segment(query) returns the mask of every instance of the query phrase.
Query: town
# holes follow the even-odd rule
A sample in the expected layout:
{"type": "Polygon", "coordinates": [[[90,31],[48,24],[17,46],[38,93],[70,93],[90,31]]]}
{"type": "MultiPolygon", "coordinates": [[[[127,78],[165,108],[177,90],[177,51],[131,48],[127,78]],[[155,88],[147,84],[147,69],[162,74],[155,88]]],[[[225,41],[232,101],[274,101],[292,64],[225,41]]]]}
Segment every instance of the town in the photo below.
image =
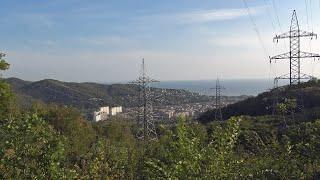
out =
{"type": "MultiPolygon", "coordinates": [[[[152,114],[155,121],[167,121],[174,120],[180,116],[188,118],[194,118],[198,117],[202,113],[216,108],[215,97],[210,96],[211,101],[202,102],[188,103],[184,103],[173,105],[154,106],[152,114]]],[[[120,106],[113,107],[107,106],[103,106],[105,107],[101,107],[96,111],[94,111],[92,120],[95,122],[107,120],[114,116],[118,116],[122,117],[126,119],[134,119],[138,116],[140,107],[127,107],[127,108],[120,106]]],[[[241,101],[250,97],[251,96],[242,95],[244,96],[225,96],[221,97],[222,102],[221,103],[223,107],[241,101]]]]}

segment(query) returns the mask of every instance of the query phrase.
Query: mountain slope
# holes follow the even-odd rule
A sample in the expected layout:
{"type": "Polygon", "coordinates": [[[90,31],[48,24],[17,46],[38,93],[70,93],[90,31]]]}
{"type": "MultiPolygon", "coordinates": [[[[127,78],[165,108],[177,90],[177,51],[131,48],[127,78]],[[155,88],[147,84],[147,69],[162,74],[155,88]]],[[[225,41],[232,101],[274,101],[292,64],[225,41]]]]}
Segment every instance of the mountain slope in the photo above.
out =
{"type": "MultiPolygon", "coordinates": [[[[28,102],[32,101],[30,99],[42,101],[46,103],[54,103],[62,105],[74,106],[80,109],[93,109],[105,105],[119,105],[129,107],[137,106],[139,87],[135,85],[125,84],[114,84],[110,85],[94,83],[81,83],[65,82],[49,79],[33,82],[25,81],[15,78],[9,78],[5,80],[11,85],[13,89],[22,101],[28,102]]],[[[183,90],[151,88],[155,98],[154,103],[156,105],[171,105],[185,103],[211,101],[210,97],[201,95],[183,90]]]]}
{"type": "MultiPolygon", "coordinates": [[[[280,103],[285,101],[285,99],[296,99],[299,104],[303,106],[304,111],[311,109],[320,107],[320,82],[310,81],[310,82],[299,84],[301,85],[285,86],[281,87],[276,90],[274,89],[268,92],[262,93],[255,97],[252,97],[242,101],[235,103],[223,108],[222,111],[224,119],[227,119],[233,116],[245,115],[254,116],[267,115],[272,113],[273,108],[273,104],[275,97],[278,97],[278,102],[280,103]]],[[[199,118],[200,121],[206,123],[212,121],[214,118],[215,111],[213,109],[202,114],[199,118]]]]}

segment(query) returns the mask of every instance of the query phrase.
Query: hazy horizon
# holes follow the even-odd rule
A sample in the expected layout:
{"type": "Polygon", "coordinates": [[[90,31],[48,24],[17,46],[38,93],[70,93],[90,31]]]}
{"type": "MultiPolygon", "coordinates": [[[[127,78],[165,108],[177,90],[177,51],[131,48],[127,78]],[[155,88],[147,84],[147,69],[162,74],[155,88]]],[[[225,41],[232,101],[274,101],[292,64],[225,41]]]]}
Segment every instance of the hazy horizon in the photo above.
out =
{"type": "MultiPolygon", "coordinates": [[[[222,79],[234,79],[269,78],[288,73],[288,61],[278,61],[270,66],[268,57],[282,53],[288,52],[288,41],[281,41],[277,44],[271,41],[275,34],[280,34],[289,30],[292,11],[296,9],[300,25],[300,29],[320,33],[320,23],[316,20],[320,15],[320,3],[311,0],[307,10],[303,1],[264,1],[256,0],[248,1],[249,10],[256,27],[250,20],[245,6],[242,1],[234,0],[227,1],[222,0],[212,1],[208,0],[200,1],[192,0],[183,2],[168,0],[151,2],[146,0],[133,1],[125,0],[95,1],[73,0],[68,1],[58,0],[53,1],[45,0],[40,2],[35,0],[27,1],[3,0],[0,9],[2,13],[0,33],[1,40],[0,51],[7,53],[6,59],[11,65],[10,70],[4,74],[7,78],[11,76],[29,80],[48,79],[57,79],[63,81],[86,82],[102,82],[106,81],[119,82],[132,80],[138,76],[141,60],[145,57],[147,68],[151,77],[161,80],[181,80],[214,79],[218,76],[222,79]],[[261,37],[262,44],[257,35],[257,29],[261,37]],[[266,53],[262,46],[265,45],[266,53]]],[[[302,71],[307,74],[319,76],[320,70],[317,61],[309,60],[302,60],[302,71]]],[[[301,41],[303,51],[320,52],[320,40],[305,39],[301,41]]]]}
{"type": "MultiPolygon", "coordinates": [[[[90,81],[67,81],[62,79],[48,78],[30,79],[26,79],[22,77],[10,76],[5,75],[7,74],[3,74],[3,77],[6,78],[17,78],[22,80],[29,81],[33,82],[38,81],[49,79],[67,82],[73,82],[82,83],[86,82],[101,83],[109,84],[122,83],[127,83],[137,79],[138,76],[134,78],[129,80],[117,81],[98,81],[94,80],[90,81]]],[[[273,77],[272,79],[268,78],[219,78],[220,81],[237,81],[237,80],[241,81],[245,80],[252,81],[260,81],[258,80],[267,81],[273,81],[273,77]]],[[[173,79],[169,80],[157,79],[158,80],[161,82],[180,82],[197,81],[210,81],[214,82],[216,81],[216,77],[214,80],[214,78],[212,79],[173,79]]]]}
{"type": "MultiPolygon", "coordinates": [[[[226,96],[239,96],[244,95],[255,96],[261,93],[269,90],[274,87],[273,80],[271,79],[259,79],[219,79],[220,85],[225,88],[222,94],[226,96]]],[[[214,89],[213,91],[212,88],[215,87],[216,79],[210,79],[205,80],[163,80],[159,82],[151,84],[151,87],[169,89],[182,89],[187,90],[191,92],[199,93],[205,95],[215,95],[214,89]]],[[[115,82],[93,82],[95,81],[87,82],[80,82],[75,83],[90,83],[109,84],[107,85],[114,84],[127,84],[131,81],[115,82]]],[[[281,81],[277,84],[281,86],[289,83],[286,81],[281,81]]],[[[75,82],[73,81],[66,81],[69,82],[75,82]]],[[[34,80],[30,82],[35,82],[34,80]]],[[[57,80],[60,81],[62,80],[57,80]]]]}

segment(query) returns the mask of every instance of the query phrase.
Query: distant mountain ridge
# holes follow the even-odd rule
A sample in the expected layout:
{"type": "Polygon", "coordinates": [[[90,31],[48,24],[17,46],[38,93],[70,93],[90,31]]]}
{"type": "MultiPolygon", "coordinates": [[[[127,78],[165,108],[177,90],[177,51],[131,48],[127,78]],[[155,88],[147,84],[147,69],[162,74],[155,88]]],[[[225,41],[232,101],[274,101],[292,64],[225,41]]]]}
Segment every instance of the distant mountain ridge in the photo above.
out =
{"type": "MultiPolygon", "coordinates": [[[[127,107],[132,107],[137,106],[139,89],[138,85],[126,84],[114,84],[106,85],[108,84],[91,83],[87,82],[83,83],[65,82],[51,79],[47,79],[33,82],[29,81],[25,81],[17,78],[7,78],[6,80],[11,86],[13,90],[22,101],[27,104],[35,100],[39,100],[45,103],[54,103],[64,105],[73,106],[80,109],[93,109],[105,105],[119,105],[127,107]]],[[[202,102],[211,101],[210,97],[189,92],[185,90],[169,89],[151,88],[155,98],[153,103],[156,105],[171,105],[185,103],[202,102]]]]}

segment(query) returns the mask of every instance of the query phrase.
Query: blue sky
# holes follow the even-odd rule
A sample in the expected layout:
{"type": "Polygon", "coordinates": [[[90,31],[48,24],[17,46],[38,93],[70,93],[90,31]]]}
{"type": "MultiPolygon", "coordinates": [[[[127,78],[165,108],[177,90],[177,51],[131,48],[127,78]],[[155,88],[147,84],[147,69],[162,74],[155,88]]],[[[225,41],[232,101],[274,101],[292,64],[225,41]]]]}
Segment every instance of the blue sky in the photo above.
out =
{"type": "MultiPolygon", "coordinates": [[[[251,14],[256,24],[268,53],[265,53],[249,18],[242,0],[163,0],[159,1],[145,0],[38,0],[1,0],[0,13],[0,37],[1,41],[0,50],[7,54],[6,58],[12,65],[11,69],[5,76],[13,76],[28,80],[38,80],[48,78],[70,81],[86,81],[109,82],[128,81],[136,78],[139,71],[141,58],[145,58],[151,75],[159,80],[179,80],[214,79],[218,76],[225,79],[236,78],[268,78],[287,72],[286,63],[279,62],[270,66],[266,57],[287,51],[288,46],[282,42],[275,44],[271,41],[274,35],[288,30],[292,10],[296,8],[299,18],[301,29],[320,33],[320,8],[319,1],[313,0],[246,0],[250,9],[251,14]],[[277,11],[281,25],[279,26],[276,16],[277,11]]],[[[310,49],[310,40],[305,40],[303,47],[307,51],[319,52],[320,48],[319,40],[312,40],[310,49]]],[[[316,75],[319,70],[317,63],[313,61],[303,64],[304,72],[316,75]]]]}

